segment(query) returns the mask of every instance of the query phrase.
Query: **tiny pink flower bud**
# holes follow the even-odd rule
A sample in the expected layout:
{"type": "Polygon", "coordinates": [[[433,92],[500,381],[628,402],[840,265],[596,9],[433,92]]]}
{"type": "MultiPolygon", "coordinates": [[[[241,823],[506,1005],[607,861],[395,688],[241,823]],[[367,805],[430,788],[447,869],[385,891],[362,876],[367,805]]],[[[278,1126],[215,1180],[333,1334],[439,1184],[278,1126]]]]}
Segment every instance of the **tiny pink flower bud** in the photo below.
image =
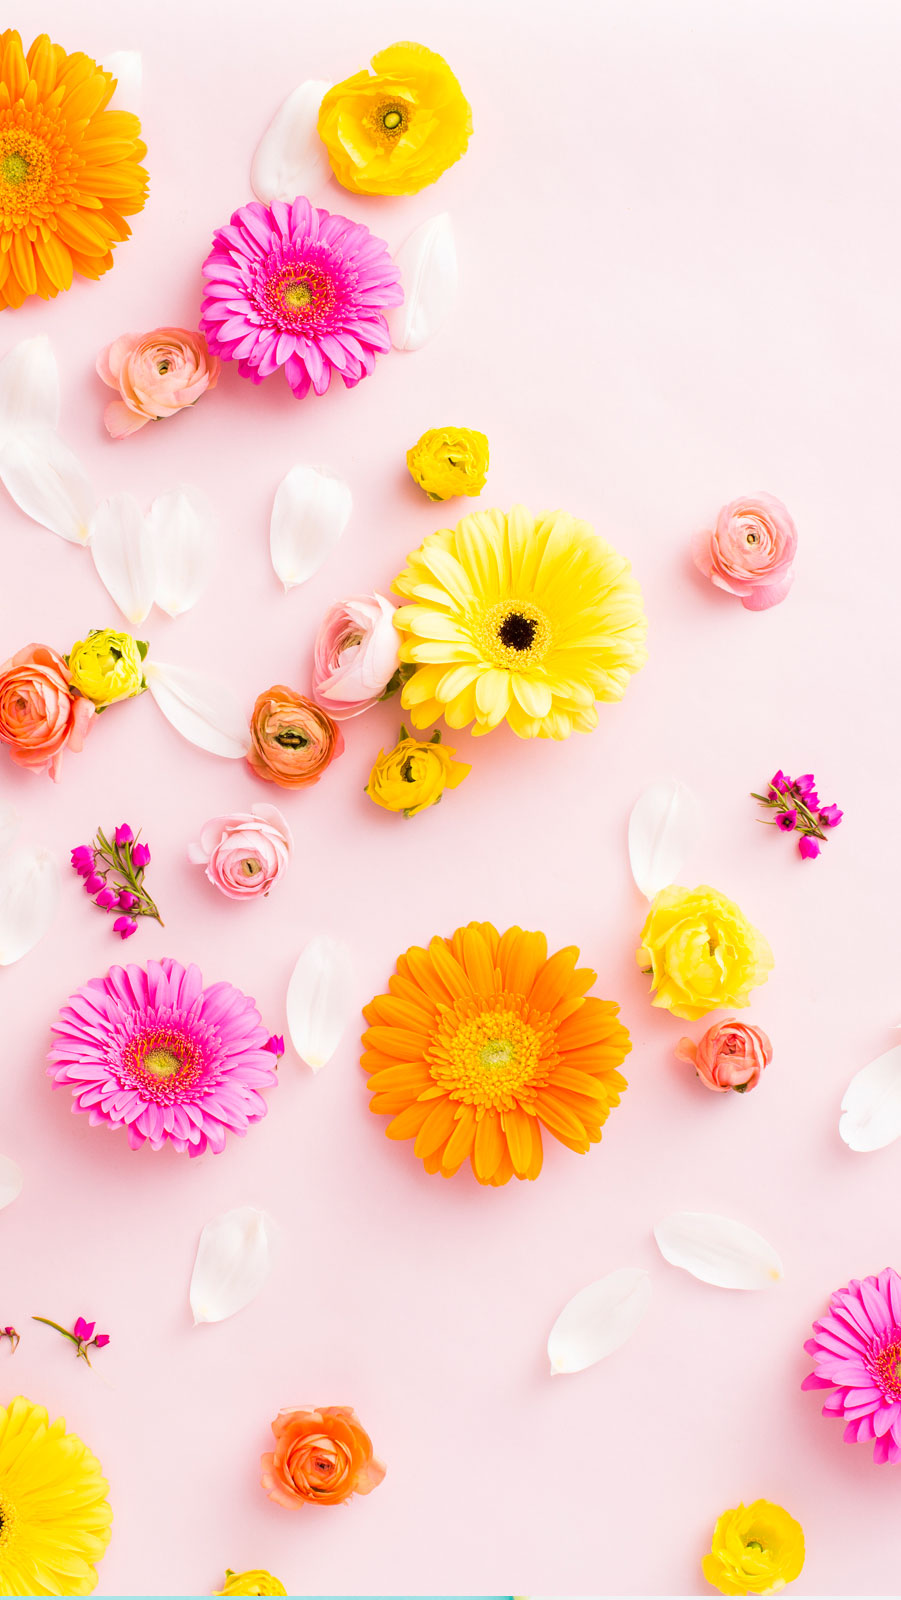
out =
{"type": "Polygon", "coordinates": [[[263,1048],[272,1053],[277,1057],[282,1057],[285,1052],[285,1047],[284,1036],[272,1035],[266,1043],[263,1048]]]}
{"type": "Polygon", "coordinates": [[[118,904],[120,908],[127,911],[132,909],[137,903],[137,897],[127,889],[123,889],[119,894],[118,899],[118,904]]]}
{"type": "Polygon", "coordinates": [[[115,919],[113,926],[114,931],[118,933],[123,940],[132,936],[137,930],[138,923],[132,918],[127,916],[122,916],[115,919]]]}
{"type": "Polygon", "coordinates": [[[117,901],[117,896],[115,892],[108,887],[104,887],[95,897],[95,904],[102,909],[107,910],[114,906],[117,901]]]}
{"type": "Polygon", "coordinates": [[[144,843],[139,843],[132,849],[132,859],[133,863],[136,868],[144,868],[149,864],[151,857],[151,853],[149,847],[144,843]]]}
{"type": "Polygon", "coordinates": [[[843,815],[843,811],[834,804],[830,804],[819,811],[819,821],[824,825],[828,827],[835,827],[841,822],[843,815]]]}
{"type": "Polygon", "coordinates": [[[115,843],[118,847],[132,842],[134,838],[134,834],[131,828],[127,823],[116,827],[114,837],[115,843]]]}
{"type": "Polygon", "coordinates": [[[86,891],[89,895],[94,895],[105,886],[105,879],[97,872],[93,872],[86,878],[84,886],[86,891]]]}
{"type": "Polygon", "coordinates": [[[814,837],[805,835],[799,839],[799,852],[803,859],[815,859],[820,853],[820,844],[814,837]]]}
{"type": "Polygon", "coordinates": [[[96,1324],[87,1322],[84,1318],[80,1317],[76,1320],[73,1330],[74,1335],[77,1339],[84,1340],[89,1340],[92,1338],[96,1324]]]}
{"type": "Polygon", "coordinates": [[[85,845],[81,845],[72,849],[70,856],[71,865],[80,876],[86,878],[92,873],[94,866],[94,854],[90,847],[85,845]]]}
{"type": "Polygon", "coordinates": [[[100,1334],[95,1337],[93,1341],[94,1345],[98,1348],[104,1348],[110,1341],[110,1336],[105,1334],[100,1334]]]}

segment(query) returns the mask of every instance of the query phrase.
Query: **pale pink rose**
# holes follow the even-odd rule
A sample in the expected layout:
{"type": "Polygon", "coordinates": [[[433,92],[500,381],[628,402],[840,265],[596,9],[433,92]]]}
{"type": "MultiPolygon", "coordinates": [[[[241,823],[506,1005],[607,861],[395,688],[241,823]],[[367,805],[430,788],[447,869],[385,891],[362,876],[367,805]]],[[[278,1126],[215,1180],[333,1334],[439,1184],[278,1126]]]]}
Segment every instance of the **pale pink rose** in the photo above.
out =
{"type": "Polygon", "coordinates": [[[151,420],[160,420],[194,404],[206,390],[215,386],[220,372],[220,358],[210,353],[204,334],[180,328],[164,327],[145,334],[127,334],[119,337],[99,355],[96,365],[98,374],[108,386],[118,391],[120,398],[109,403],[104,412],[104,423],[113,438],[120,439],[138,430],[151,420]]]}
{"type": "Polygon", "coordinates": [[[379,700],[398,668],[398,635],[393,623],[394,607],[380,594],[353,597],[332,607],[324,619],[314,645],[312,698],[339,721],[361,714],[379,700]]]}
{"type": "Polygon", "coordinates": [[[759,1028],[730,1019],[712,1025],[697,1043],[686,1037],[681,1039],[675,1051],[676,1058],[695,1066],[698,1076],[705,1087],[715,1092],[734,1090],[742,1092],[755,1088],[763,1070],[772,1059],[772,1048],[768,1036],[759,1028]]]}
{"type": "Polygon", "coordinates": [[[779,603],[786,597],[792,581],[792,567],[797,545],[797,531],[787,508],[776,498],[765,492],[735,499],[720,510],[714,529],[697,533],[692,544],[692,554],[696,565],[716,586],[740,598],[746,608],[754,610],[766,609],[779,603]]]}
{"type": "Polygon", "coordinates": [[[237,812],[209,820],[202,828],[199,843],[189,844],[188,853],[190,861],[204,866],[208,880],[229,898],[244,899],[266,895],[286,869],[293,847],[293,839],[286,819],[275,806],[260,804],[252,807],[250,812],[237,812]]]}

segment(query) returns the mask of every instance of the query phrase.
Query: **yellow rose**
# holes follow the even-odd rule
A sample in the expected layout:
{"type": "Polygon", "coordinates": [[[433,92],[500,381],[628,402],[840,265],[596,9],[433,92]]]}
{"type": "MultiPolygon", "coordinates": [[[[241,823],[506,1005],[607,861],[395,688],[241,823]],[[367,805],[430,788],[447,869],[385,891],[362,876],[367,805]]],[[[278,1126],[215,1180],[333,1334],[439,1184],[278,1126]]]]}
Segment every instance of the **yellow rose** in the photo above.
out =
{"type": "Polygon", "coordinates": [[[287,1592],[279,1580],[263,1569],[253,1569],[238,1574],[226,1568],[226,1581],[223,1589],[213,1593],[223,1596],[285,1596],[287,1592]]]}
{"type": "Polygon", "coordinates": [[[414,193],[430,184],[465,153],[472,128],[471,111],[454,74],[441,56],[416,43],[396,43],[372,57],[373,76],[365,69],[332,87],[322,99],[317,129],[327,148],[333,172],[339,183],[354,193],[398,195],[414,193]]]}
{"type": "Polygon", "coordinates": [[[407,466],[413,478],[432,500],[441,501],[460,495],[478,496],[485,485],[489,460],[488,439],[481,432],[464,428],[429,429],[407,453],[407,466]]]}
{"type": "Polygon", "coordinates": [[[715,1527],[710,1554],[703,1558],[702,1569],[707,1582],[726,1595],[770,1594],[780,1590],[799,1576],[803,1568],[805,1551],[803,1529],[783,1508],[765,1500],[758,1500],[748,1507],[741,1505],[722,1514],[715,1527]]]}
{"type": "Polygon", "coordinates": [[[137,695],[146,688],[143,666],[147,645],[128,634],[107,629],[92,631],[86,639],[74,644],[67,659],[73,687],[80,694],[101,708],[116,701],[137,695]]]}
{"type": "Polygon", "coordinates": [[[471,771],[471,765],[454,760],[455,751],[440,744],[440,733],[436,731],[429,742],[420,742],[410,737],[402,726],[399,744],[389,753],[381,752],[373,767],[365,792],[374,803],[389,811],[412,817],[440,800],[445,788],[456,788],[471,771]]]}
{"type": "Polygon", "coordinates": [[[652,903],[642,933],[637,957],[640,967],[652,975],[653,1005],[668,1009],[675,1016],[693,1021],[716,1008],[746,1007],[750,990],[764,980],[775,963],[766,939],[744,916],[739,907],[711,887],[704,885],[692,890],[673,885],[659,892],[652,903]]]}

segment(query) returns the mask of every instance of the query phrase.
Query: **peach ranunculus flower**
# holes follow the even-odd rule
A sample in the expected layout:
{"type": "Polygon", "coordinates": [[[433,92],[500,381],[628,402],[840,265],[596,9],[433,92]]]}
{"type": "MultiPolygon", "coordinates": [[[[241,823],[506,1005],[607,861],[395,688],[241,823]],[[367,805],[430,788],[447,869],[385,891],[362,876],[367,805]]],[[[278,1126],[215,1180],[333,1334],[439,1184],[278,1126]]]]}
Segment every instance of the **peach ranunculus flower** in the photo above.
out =
{"type": "Polygon", "coordinates": [[[70,671],[63,658],[51,647],[31,643],[19,651],[0,667],[0,741],[8,745],[13,762],[37,772],[48,771],[53,781],[58,781],[63,749],[81,750],[96,707],[89,700],[72,693],[70,671]]]}
{"type": "Polygon", "coordinates": [[[786,597],[792,581],[792,566],[797,546],[797,531],[787,508],[775,497],[763,492],[734,499],[719,511],[714,529],[701,531],[693,540],[692,553],[695,564],[716,586],[740,598],[747,609],[762,610],[778,604],[786,597]]]}
{"type": "Polygon", "coordinates": [[[287,788],[299,788],[317,782],[326,768],[344,749],[343,735],[337,725],[329,715],[310,700],[285,685],[275,685],[257,697],[251,719],[251,748],[246,759],[259,777],[287,788]]]}
{"type": "Polygon", "coordinates": [[[764,1069],[772,1060],[772,1048],[769,1038],[760,1028],[732,1019],[727,1019],[711,1026],[696,1044],[688,1037],[681,1039],[675,1050],[676,1058],[695,1066],[699,1080],[714,1093],[735,1090],[742,1093],[755,1088],[764,1069]]]}
{"type": "Polygon", "coordinates": [[[283,1408],[271,1425],[276,1442],[274,1451],[261,1456],[262,1484],[272,1501],[289,1508],[310,1504],[335,1505],[347,1500],[353,1493],[366,1494],[379,1485],[385,1475],[385,1466],[374,1456],[371,1440],[351,1407],[283,1408]]]}
{"type": "Polygon", "coordinates": [[[249,812],[236,812],[207,821],[201,830],[199,842],[188,846],[189,859],[196,864],[205,866],[207,879],[226,896],[235,899],[257,898],[266,895],[287,868],[293,844],[291,831],[285,818],[275,806],[254,805],[249,812]]]}
{"type": "Polygon", "coordinates": [[[119,439],[134,433],[151,420],[161,420],[193,404],[209,389],[216,385],[220,370],[220,359],[211,353],[202,333],[175,327],[164,327],[145,334],[126,334],[113,341],[97,358],[97,373],[108,386],[118,391],[119,399],[109,402],[104,413],[104,423],[112,438],[119,439]]]}
{"type": "Polygon", "coordinates": [[[377,594],[353,597],[333,606],[325,616],[314,645],[312,696],[336,720],[344,720],[359,714],[376,704],[385,694],[398,669],[399,636],[394,626],[394,608],[390,601],[377,594]]]}

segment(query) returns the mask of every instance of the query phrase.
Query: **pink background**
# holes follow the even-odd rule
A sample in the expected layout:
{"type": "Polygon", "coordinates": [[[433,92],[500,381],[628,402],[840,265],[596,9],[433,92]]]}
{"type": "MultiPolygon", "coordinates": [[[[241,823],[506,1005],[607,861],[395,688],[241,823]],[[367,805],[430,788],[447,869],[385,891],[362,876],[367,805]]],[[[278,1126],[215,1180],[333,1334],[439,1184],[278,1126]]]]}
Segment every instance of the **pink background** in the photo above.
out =
{"type": "MultiPolygon", "coordinates": [[[[506,733],[453,741],[474,770],[463,787],[413,824],[378,812],[361,793],[372,758],[400,721],[394,704],[347,725],[347,753],[314,790],[292,796],[182,742],[147,697],[106,714],[56,788],[2,763],[3,793],[27,812],[26,835],[60,852],[125,817],[146,830],[166,934],[144,924],[126,952],[133,961],[167,953],[254,993],[272,1030],[281,1031],[289,970],[313,933],[340,933],[354,947],[360,1004],[383,987],[400,950],[474,917],[546,929],[553,947],[577,942],[632,1032],[629,1091],[599,1147],[583,1159],[551,1145],[540,1181],[493,1191],[430,1177],[368,1112],[354,1020],[332,1064],[315,1079],[289,1050],[267,1120],[217,1158],[151,1154],[74,1118],[42,1073],[51,1020],[70,991],[120,957],[121,947],[67,874],[59,919],[40,949],[0,977],[4,1025],[0,1147],[25,1168],[25,1192],[0,1218],[3,1316],[26,1334],[14,1359],[0,1349],[1,1397],[22,1391],[64,1416],[101,1456],[116,1520],[98,1592],[210,1592],[228,1566],[268,1565],[295,1592],[696,1592],[712,1525],[722,1508],[763,1495],[785,1504],[805,1527],[808,1556],[796,1593],[887,1593],[896,1588],[899,1470],[879,1468],[802,1394],[803,1340],[834,1286],[900,1261],[897,1150],[855,1156],[838,1140],[838,1102],[851,1073],[892,1043],[899,1014],[895,802],[901,769],[885,688],[897,679],[898,79],[901,15],[893,3],[487,4],[483,1],[236,5],[47,0],[8,20],[92,53],[141,48],[151,199],[106,279],[3,317],[2,346],[46,330],[62,365],[65,437],[85,455],[101,495],[127,488],[146,501],[184,481],[208,490],[220,514],[220,559],[213,584],[189,617],[147,619],[152,655],[216,672],[246,698],[279,679],[306,688],[315,627],[335,598],[389,584],[409,551],[443,519],[406,476],[403,453],[426,427],[451,421],[484,429],[493,455],[483,505],[562,506],[590,520],[633,560],[650,616],[650,662],[593,736],[525,745],[506,733]],[[344,77],[384,44],[412,36],[446,53],[473,103],[476,132],[467,158],[417,198],[362,201],[330,184],[319,203],[366,221],[395,248],[420,219],[448,208],[457,230],[463,284],[452,323],[422,354],[385,356],[371,381],[297,404],[279,377],[256,391],[231,370],[193,412],[117,445],[105,438],[95,353],[121,331],[197,320],[201,262],[214,228],[247,198],[254,145],[282,97],[304,77],[344,77]],[[772,941],[777,969],[745,1015],[771,1033],[776,1058],[753,1096],[713,1097],[672,1056],[684,1025],[652,1007],[633,955],[645,908],[627,870],[626,817],[647,782],[678,775],[700,795],[705,831],[684,876],[731,894],[772,941]],[[290,1514],[264,1498],[256,1466],[277,1409],[287,1403],[353,1403],[390,1468],[383,1488],[347,1509],[290,1514]],[[689,565],[688,538],[728,498],[760,487],[785,499],[801,531],[796,586],[785,605],[757,616],[708,586],[689,565]],[[192,1328],[186,1291],[200,1227],[225,1207],[264,1205],[284,1230],[280,1265],[254,1306],[221,1326],[192,1328]],[[299,843],[288,880],[264,903],[240,906],[221,899],[184,855],[206,817],[260,800],[283,805],[299,843]],[[268,561],[268,516],[276,482],[298,460],[328,467],[353,485],[355,512],[339,549],[307,587],[283,596],[268,561]],[[665,1265],[650,1236],[654,1221],[680,1208],[721,1211],[760,1229],[784,1254],[785,1282],[759,1296],[714,1290],[665,1265]],[[559,1309],[579,1287],[620,1265],[646,1265],[653,1277],[653,1309],[629,1345],[593,1371],[549,1381],[544,1344],[559,1309]],[[760,825],[748,795],[778,766],[817,773],[821,794],[845,807],[846,823],[815,865],[760,825]],[[30,1314],[94,1317],[113,1339],[91,1373],[30,1314]]],[[[89,627],[122,624],[85,555],[32,524],[3,497],[2,657],[33,638],[65,649],[89,627]]]]}

